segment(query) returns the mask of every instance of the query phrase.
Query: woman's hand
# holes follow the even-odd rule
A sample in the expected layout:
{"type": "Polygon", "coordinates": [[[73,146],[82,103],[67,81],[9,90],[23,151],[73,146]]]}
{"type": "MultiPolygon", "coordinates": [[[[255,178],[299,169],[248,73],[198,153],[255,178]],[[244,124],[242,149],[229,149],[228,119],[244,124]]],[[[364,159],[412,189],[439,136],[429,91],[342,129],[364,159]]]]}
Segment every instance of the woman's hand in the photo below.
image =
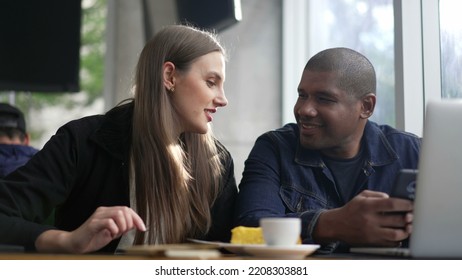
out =
{"type": "Polygon", "coordinates": [[[131,208],[123,206],[115,206],[111,207],[101,207],[97,208],[93,215],[88,218],[87,221],[74,231],[69,232],[58,230],[49,230],[42,233],[37,239],[35,244],[38,252],[56,252],[79,253],[86,253],[98,250],[105,246],[111,241],[120,237],[127,232],[133,229],[142,231],[146,231],[146,226],[140,217],[131,208]]]}

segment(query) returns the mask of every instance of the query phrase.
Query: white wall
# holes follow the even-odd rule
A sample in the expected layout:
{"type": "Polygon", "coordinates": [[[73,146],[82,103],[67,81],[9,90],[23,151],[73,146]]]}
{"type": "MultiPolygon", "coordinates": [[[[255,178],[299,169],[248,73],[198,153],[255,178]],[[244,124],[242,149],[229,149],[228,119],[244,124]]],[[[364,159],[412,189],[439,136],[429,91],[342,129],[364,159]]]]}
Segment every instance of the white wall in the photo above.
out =
{"type": "Polygon", "coordinates": [[[279,127],[281,123],[282,58],[282,5],[280,0],[242,0],[242,8],[243,18],[241,22],[225,31],[221,35],[222,41],[227,49],[230,57],[227,66],[227,76],[225,84],[225,89],[229,104],[218,112],[214,122],[214,130],[216,135],[230,151],[234,158],[236,179],[240,182],[245,160],[257,137],[268,130],[279,127]]]}

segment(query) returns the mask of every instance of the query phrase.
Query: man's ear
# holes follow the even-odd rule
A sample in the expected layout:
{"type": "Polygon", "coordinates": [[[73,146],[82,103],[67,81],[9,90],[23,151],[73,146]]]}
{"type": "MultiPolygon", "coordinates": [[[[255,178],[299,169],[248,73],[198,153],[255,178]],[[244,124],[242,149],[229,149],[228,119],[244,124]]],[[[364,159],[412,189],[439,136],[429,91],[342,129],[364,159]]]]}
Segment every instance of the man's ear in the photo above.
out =
{"type": "Polygon", "coordinates": [[[375,108],[376,102],[376,95],[373,93],[369,93],[365,95],[361,98],[362,107],[361,110],[361,118],[366,119],[370,117],[373,113],[375,108]]]}
{"type": "Polygon", "coordinates": [[[175,86],[175,66],[172,62],[168,61],[163,64],[163,81],[165,88],[167,88],[169,90],[175,86]]]}
{"type": "Polygon", "coordinates": [[[26,133],[24,139],[23,143],[21,144],[24,145],[29,146],[30,142],[30,137],[29,133],[26,133]]]}

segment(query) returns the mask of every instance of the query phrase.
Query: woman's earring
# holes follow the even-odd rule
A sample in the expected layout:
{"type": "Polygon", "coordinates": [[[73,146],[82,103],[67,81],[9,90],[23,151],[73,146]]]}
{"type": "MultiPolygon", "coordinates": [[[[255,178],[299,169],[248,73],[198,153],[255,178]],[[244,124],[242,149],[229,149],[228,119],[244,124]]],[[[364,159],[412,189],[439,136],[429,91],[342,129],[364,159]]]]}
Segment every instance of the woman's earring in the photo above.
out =
{"type": "Polygon", "coordinates": [[[174,93],[175,91],[175,89],[173,85],[169,90],[169,92],[174,93]]]}

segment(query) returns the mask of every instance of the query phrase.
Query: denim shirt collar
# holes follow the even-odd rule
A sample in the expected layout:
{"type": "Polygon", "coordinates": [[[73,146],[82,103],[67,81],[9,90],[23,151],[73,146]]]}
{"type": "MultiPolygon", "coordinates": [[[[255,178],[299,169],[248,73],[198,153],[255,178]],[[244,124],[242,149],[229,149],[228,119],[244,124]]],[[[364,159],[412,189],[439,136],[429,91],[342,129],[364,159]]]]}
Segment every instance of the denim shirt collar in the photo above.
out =
{"type": "MultiPolygon", "coordinates": [[[[365,127],[362,139],[362,144],[365,149],[366,158],[369,166],[381,166],[389,164],[397,160],[398,156],[390,145],[382,131],[372,122],[368,120],[365,127]]],[[[307,149],[301,146],[300,141],[298,141],[294,159],[297,164],[313,167],[324,168],[325,166],[320,153],[318,151],[307,149]]],[[[296,126],[295,131],[298,140],[299,140],[299,133],[298,126],[296,126]]]]}

